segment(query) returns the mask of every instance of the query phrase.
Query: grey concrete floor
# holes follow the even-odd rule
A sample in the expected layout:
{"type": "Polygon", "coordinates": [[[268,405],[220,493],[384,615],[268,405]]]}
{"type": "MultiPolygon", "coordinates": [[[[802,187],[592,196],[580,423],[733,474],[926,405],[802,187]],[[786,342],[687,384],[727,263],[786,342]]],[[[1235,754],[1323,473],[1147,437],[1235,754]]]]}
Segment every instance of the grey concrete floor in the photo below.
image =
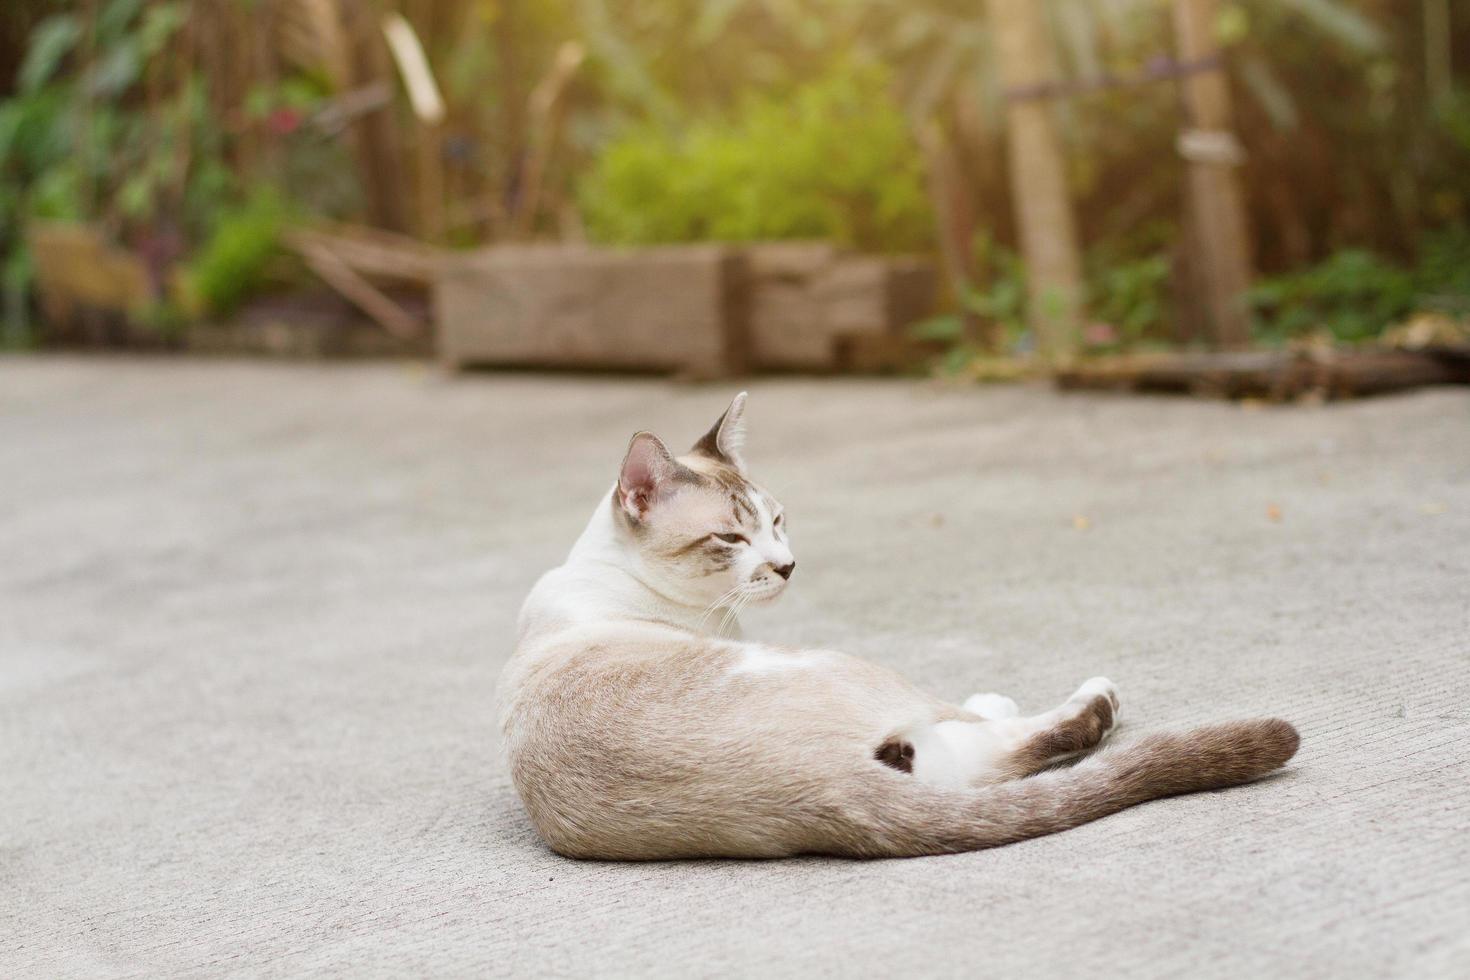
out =
{"type": "Polygon", "coordinates": [[[1042,708],[1099,672],[1121,686],[1126,737],[1155,727],[1273,712],[1297,722],[1305,744],[1288,772],[1251,787],[1153,803],[1068,833],[988,852],[920,860],[615,865],[563,861],[535,839],[497,761],[490,695],[522,594],[571,544],[637,427],[692,442],[731,392],[642,380],[487,374],[448,381],[420,367],[29,358],[0,361],[0,976],[336,974],[1347,977],[1470,976],[1470,390],[1438,390],[1323,408],[1248,408],[1203,402],[1058,395],[1033,387],[948,389],[912,382],[773,380],[752,383],[749,454],[758,476],[785,501],[801,568],[785,603],[746,624],[752,635],[836,647],[893,664],[936,693],[1000,690],[1042,708]]]}

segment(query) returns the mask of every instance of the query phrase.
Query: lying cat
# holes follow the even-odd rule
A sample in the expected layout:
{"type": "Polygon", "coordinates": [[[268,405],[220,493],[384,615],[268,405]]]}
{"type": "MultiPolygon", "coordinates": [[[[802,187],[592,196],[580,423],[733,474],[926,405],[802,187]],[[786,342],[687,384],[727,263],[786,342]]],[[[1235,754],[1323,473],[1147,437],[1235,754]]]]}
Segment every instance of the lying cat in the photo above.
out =
{"type": "Polygon", "coordinates": [[[795,567],[781,504],[749,479],[743,457],[743,392],[688,454],[676,458],[649,432],[634,435],[617,479],[563,565],[540,578],[521,611],[517,649],[501,680],[503,735],[511,776],[537,831],[556,852],[583,858],[770,857],[812,853],[871,857],[925,855],[990,847],[1063,830],[1153,798],[1239,784],[1281,767],[1297,751],[1298,734],[1278,718],[1231,722],[1180,733],[1152,734],[1059,768],[1100,746],[1118,721],[1118,695],[1106,678],[1089,679],[1060,708],[1022,717],[1012,700],[996,695],[975,695],[961,707],[930,697],[889,669],[840,653],[740,641],[735,616],[746,604],[771,602],[784,591],[795,567]]]}

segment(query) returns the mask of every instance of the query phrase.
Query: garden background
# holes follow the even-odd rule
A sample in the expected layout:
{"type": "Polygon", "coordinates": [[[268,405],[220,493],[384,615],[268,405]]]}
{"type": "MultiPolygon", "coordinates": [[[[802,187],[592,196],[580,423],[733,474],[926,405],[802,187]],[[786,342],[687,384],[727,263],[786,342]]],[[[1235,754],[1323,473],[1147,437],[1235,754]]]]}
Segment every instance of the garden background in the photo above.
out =
{"type": "Polygon", "coordinates": [[[964,372],[995,357],[1025,357],[1038,347],[1016,217],[1018,184],[1006,151],[1008,110],[1040,104],[1057,142],[1082,283],[1076,342],[1084,353],[1197,345],[1206,340],[1181,138],[1190,125],[1187,88],[1194,70],[1224,68],[1251,286],[1240,300],[1255,344],[1360,344],[1404,323],[1461,340],[1470,305],[1470,19],[1446,0],[1232,0],[1202,4],[1138,0],[1054,0],[1038,5],[1046,32],[1045,92],[1007,85],[996,55],[1008,4],[972,0],[285,0],[15,0],[0,13],[0,248],[5,346],[74,342],[69,304],[38,302],[38,227],[81,222],[93,248],[120,249],[145,271],[115,299],[130,325],[100,335],[131,345],[186,335],[196,324],[226,320],[260,297],[309,297],[325,292],[320,271],[287,245],[292,229],[346,223],[453,249],[542,240],[609,244],[816,239],[867,252],[928,254],[943,272],[932,314],[908,326],[912,334],[945,347],[940,370],[964,372]],[[1202,13],[1218,61],[1194,62],[1178,49],[1180,8],[1202,13]]]}

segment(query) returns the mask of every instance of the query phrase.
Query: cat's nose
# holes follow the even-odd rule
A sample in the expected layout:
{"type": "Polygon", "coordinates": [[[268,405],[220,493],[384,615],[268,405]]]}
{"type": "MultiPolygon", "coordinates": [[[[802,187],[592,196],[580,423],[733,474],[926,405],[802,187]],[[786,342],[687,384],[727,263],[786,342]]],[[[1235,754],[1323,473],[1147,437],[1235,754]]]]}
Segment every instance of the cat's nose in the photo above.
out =
{"type": "Polygon", "coordinates": [[[773,566],[773,570],[784,579],[789,579],[797,564],[793,561],[778,567],[773,566]]]}

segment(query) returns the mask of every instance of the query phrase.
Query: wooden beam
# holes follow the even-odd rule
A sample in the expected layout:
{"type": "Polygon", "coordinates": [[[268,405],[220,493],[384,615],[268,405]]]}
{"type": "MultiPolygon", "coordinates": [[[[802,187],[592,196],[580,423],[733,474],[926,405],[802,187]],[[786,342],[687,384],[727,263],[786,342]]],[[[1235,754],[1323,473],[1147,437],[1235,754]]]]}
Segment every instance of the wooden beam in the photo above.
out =
{"type": "Polygon", "coordinates": [[[445,251],[408,237],[367,227],[323,222],[316,226],[293,229],[285,235],[286,244],[301,254],[318,249],[325,249],[358,274],[412,284],[426,288],[432,285],[445,258],[445,251]]]}
{"type": "Polygon", "coordinates": [[[1082,295],[1082,275],[1073,214],[1068,197],[1064,156],[1047,100],[1022,95],[1054,80],[1054,57],[1043,5],[1033,0],[986,0],[1001,76],[1008,93],[1007,132],[1011,190],[1027,270],[1030,322],[1044,356],[1053,367],[1069,364],[1077,351],[1082,295]]]}
{"type": "MultiPolygon", "coordinates": [[[[1249,318],[1244,295],[1252,279],[1249,235],[1237,169],[1244,156],[1231,130],[1231,98],[1223,67],[1184,76],[1182,87],[1190,128],[1180,135],[1179,150],[1188,163],[1188,191],[1192,222],[1192,246],[1205,294],[1204,298],[1214,346],[1238,350],[1250,344],[1249,318]]],[[[1217,0],[1174,0],[1174,18],[1179,60],[1187,63],[1220,58],[1213,34],[1218,12],[1217,0]]]]}
{"type": "Polygon", "coordinates": [[[406,312],[396,303],[361,276],[326,246],[315,242],[306,242],[298,248],[307,265],[324,281],[392,335],[401,339],[412,339],[424,333],[424,325],[406,312]]]}

